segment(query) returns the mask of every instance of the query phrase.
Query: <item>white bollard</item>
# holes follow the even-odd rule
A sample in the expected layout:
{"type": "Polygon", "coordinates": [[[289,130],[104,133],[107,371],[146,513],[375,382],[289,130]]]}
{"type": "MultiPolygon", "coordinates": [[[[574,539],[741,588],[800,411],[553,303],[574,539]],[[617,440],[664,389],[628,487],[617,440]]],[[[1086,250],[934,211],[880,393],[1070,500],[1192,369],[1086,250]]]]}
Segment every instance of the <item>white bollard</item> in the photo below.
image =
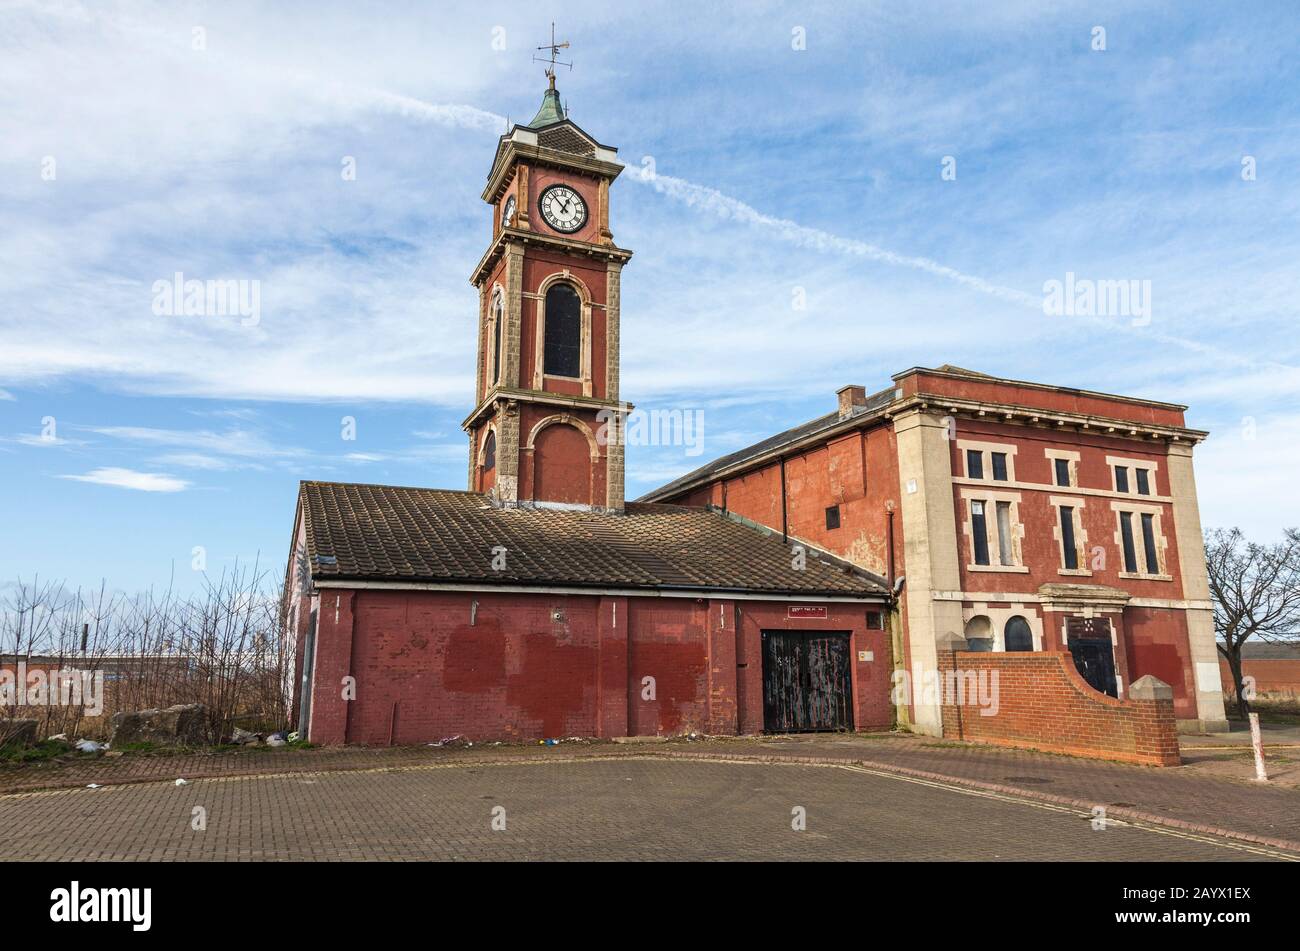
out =
{"type": "Polygon", "coordinates": [[[1263,747],[1258,714],[1251,711],[1248,715],[1250,726],[1256,773],[1256,781],[1266,782],[1268,778],[1265,767],[1263,751],[1263,747]]]}

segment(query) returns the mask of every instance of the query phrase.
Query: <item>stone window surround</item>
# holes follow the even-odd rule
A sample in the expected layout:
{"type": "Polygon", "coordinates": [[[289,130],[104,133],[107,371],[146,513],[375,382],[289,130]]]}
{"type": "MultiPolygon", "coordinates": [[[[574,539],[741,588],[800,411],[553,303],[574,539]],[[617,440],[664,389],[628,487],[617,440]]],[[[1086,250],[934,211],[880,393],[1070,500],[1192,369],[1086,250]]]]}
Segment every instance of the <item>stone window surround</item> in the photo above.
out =
{"type": "Polygon", "coordinates": [[[1115,519],[1114,539],[1118,553],[1119,565],[1118,578],[1143,580],[1174,581],[1168,571],[1167,553],[1168,543],[1162,524],[1164,507],[1160,505],[1144,504],[1133,501],[1111,501],[1115,519]],[[1128,512],[1137,516],[1132,520],[1135,555],[1139,568],[1137,572],[1125,571],[1121,517],[1122,512],[1128,512]],[[1146,559],[1140,518],[1142,514],[1153,514],[1153,530],[1159,571],[1153,574],[1145,571],[1146,559]]]}
{"type": "Polygon", "coordinates": [[[1157,485],[1159,465],[1154,460],[1129,458],[1110,455],[1106,455],[1105,460],[1110,474],[1112,491],[1125,498],[1135,496],[1143,499],[1160,497],[1157,491],[1157,485]],[[1136,469],[1148,469],[1149,488],[1151,491],[1149,495],[1140,495],[1137,491],[1136,469]],[[1125,492],[1118,491],[1115,470],[1117,466],[1130,469],[1129,490],[1125,492]]]}
{"type": "Polygon", "coordinates": [[[1051,495],[1048,501],[1056,514],[1053,523],[1053,536],[1057,542],[1059,560],[1057,573],[1066,576],[1092,576],[1092,571],[1088,568],[1087,547],[1087,532],[1082,523],[1081,511],[1085,506],[1085,501],[1078,497],[1051,495]],[[1060,524],[1060,511],[1061,507],[1071,507],[1076,549],[1076,561],[1079,567],[1075,569],[1065,568],[1064,545],[1060,524]]]}
{"type": "Polygon", "coordinates": [[[990,621],[994,652],[1005,652],[1005,628],[1011,617],[1020,616],[1027,622],[1030,628],[1035,652],[1043,650],[1044,634],[1042,617],[1035,608],[1019,603],[1011,602],[1008,607],[990,608],[988,602],[979,601],[969,605],[962,605],[963,632],[973,618],[982,616],[987,617],[990,621]]]}
{"type": "Polygon", "coordinates": [[[585,283],[567,267],[546,276],[539,285],[537,292],[523,295],[534,301],[536,317],[535,326],[535,360],[533,378],[533,389],[544,390],[545,379],[581,381],[583,396],[593,396],[592,367],[592,307],[592,296],[585,283]],[[545,345],[545,297],[550,288],[559,283],[567,283],[578,293],[580,301],[581,322],[580,337],[580,353],[581,365],[579,377],[567,377],[544,373],[545,345]]]}
{"type": "Polygon", "coordinates": [[[958,439],[956,443],[961,459],[961,468],[962,476],[979,484],[990,483],[1005,485],[1016,481],[1015,470],[1015,456],[1018,447],[1014,444],[958,439]],[[993,452],[1005,453],[1007,460],[1007,480],[993,480],[992,475],[992,463],[991,456],[993,452]],[[981,453],[984,476],[978,480],[970,476],[967,466],[967,450],[977,451],[981,453]]]}
{"type": "MultiPolygon", "coordinates": [[[[486,390],[490,390],[502,383],[496,362],[495,336],[497,324],[505,320],[505,291],[499,283],[494,283],[489,296],[487,331],[485,346],[486,390]]],[[[502,355],[507,344],[504,327],[501,332],[502,355]]]]}
{"type": "Polygon", "coordinates": [[[966,502],[963,513],[962,531],[968,540],[966,546],[968,557],[967,570],[979,572],[1028,573],[1029,569],[1023,562],[1023,547],[1024,527],[1019,515],[1020,493],[997,491],[981,486],[964,487],[960,491],[960,497],[966,502]],[[990,565],[976,565],[971,507],[971,501],[981,501],[992,509],[986,509],[985,522],[990,565]],[[1010,547],[1013,565],[993,564],[1000,552],[995,504],[1000,501],[1010,502],[1011,532],[1010,547]]]}
{"type": "Polygon", "coordinates": [[[1044,453],[1049,462],[1050,483],[1057,488],[1077,488],[1079,484],[1079,464],[1081,457],[1081,452],[1054,448],[1045,448],[1044,453]],[[1061,486],[1056,483],[1055,460],[1062,459],[1068,461],[1069,486],[1061,486]]]}

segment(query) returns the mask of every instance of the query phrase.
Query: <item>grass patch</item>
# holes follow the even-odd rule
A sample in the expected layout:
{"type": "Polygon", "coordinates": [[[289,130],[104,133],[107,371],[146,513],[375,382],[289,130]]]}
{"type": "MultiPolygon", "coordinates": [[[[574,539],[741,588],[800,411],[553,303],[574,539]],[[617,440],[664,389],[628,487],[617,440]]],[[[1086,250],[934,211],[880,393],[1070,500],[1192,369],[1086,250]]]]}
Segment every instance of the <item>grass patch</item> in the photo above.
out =
{"type": "Polygon", "coordinates": [[[30,747],[7,747],[0,750],[0,762],[19,763],[38,762],[52,759],[70,752],[74,748],[69,744],[60,740],[44,740],[30,747]]]}
{"type": "MultiPolygon", "coordinates": [[[[1251,710],[1259,715],[1261,723],[1291,726],[1300,725],[1300,697],[1257,697],[1251,704],[1251,710]]],[[[1241,723],[1246,720],[1238,715],[1235,696],[1229,696],[1226,701],[1229,719],[1241,723]]]]}

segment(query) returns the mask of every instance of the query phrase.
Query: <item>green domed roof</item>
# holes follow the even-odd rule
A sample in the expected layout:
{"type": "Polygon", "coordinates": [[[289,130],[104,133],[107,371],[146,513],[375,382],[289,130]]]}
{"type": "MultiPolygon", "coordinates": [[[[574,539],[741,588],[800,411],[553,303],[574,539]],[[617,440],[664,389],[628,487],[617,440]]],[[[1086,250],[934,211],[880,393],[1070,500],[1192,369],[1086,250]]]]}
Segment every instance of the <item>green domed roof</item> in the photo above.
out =
{"type": "Polygon", "coordinates": [[[540,128],[561,121],[566,118],[564,109],[552,78],[550,87],[546,92],[540,109],[528,125],[529,128],[540,128]]]}

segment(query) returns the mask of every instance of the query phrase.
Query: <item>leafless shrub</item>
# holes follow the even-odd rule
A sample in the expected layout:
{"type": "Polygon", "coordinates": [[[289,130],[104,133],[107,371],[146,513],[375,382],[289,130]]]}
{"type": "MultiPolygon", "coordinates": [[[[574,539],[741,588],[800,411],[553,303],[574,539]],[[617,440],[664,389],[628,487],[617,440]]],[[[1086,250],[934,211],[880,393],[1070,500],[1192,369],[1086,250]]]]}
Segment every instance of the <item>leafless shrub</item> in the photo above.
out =
{"type": "MultiPolygon", "coordinates": [[[[279,591],[267,582],[269,575],[255,566],[235,568],[208,580],[199,593],[181,597],[171,590],[126,595],[109,591],[103,586],[96,592],[70,591],[63,584],[37,581],[12,583],[0,597],[0,671],[9,671],[14,681],[22,663],[31,679],[33,671],[73,670],[103,674],[103,711],[96,717],[85,705],[54,702],[32,705],[15,695],[0,698],[0,718],[37,718],[39,735],[106,736],[112,713],[190,703],[205,704],[213,737],[226,737],[237,719],[279,729],[288,726],[293,668],[293,643],[281,625],[279,591]]],[[[15,689],[24,690],[26,685],[19,679],[15,689]]]]}

